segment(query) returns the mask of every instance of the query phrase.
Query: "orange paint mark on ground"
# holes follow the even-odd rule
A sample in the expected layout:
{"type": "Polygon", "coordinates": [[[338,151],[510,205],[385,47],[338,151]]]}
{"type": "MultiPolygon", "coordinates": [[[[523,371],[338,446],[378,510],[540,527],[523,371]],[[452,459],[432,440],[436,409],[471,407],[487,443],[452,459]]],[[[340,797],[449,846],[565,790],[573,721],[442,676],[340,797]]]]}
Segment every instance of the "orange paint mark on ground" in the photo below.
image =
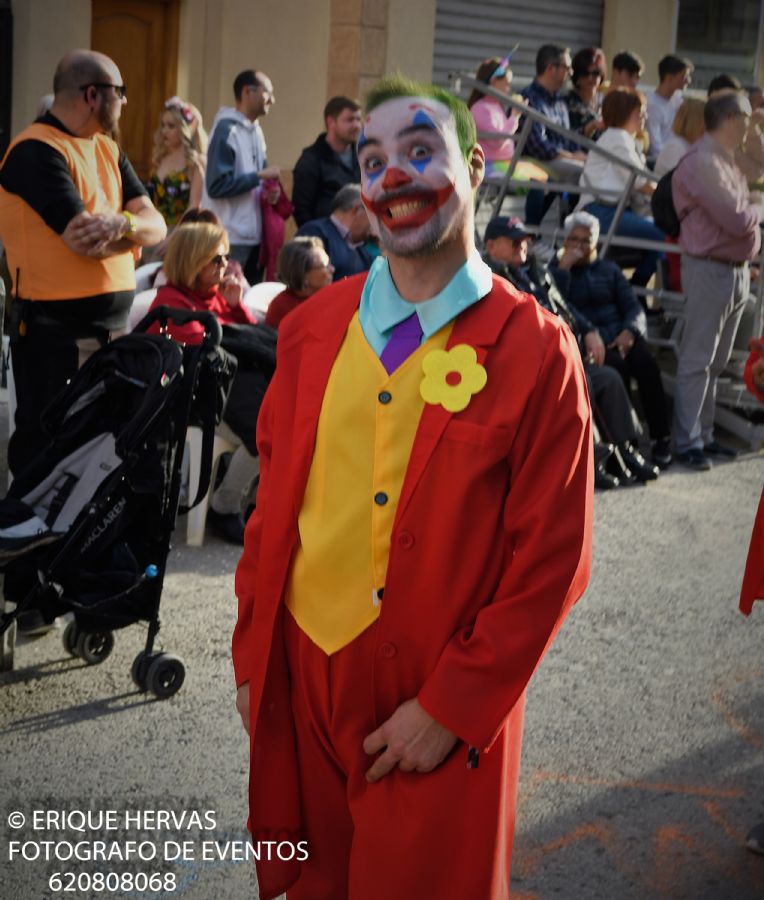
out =
{"type": "Polygon", "coordinates": [[[668,824],[657,829],[655,836],[656,855],[655,874],[655,889],[668,896],[676,896],[677,885],[680,881],[680,871],[687,866],[697,868],[701,860],[717,873],[723,873],[729,881],[750,885],[748,874],[742,872],[730,863],[730,858],[723,856],[710,847],[707,842],[695,837],[677,824],[668,824]]]}
{"type": "Polygon", "coordinates": [[[729,726],[741,736],[746,741],[755,747],[760,750],[764,750],[764,738],[750,727],[748,723],[733,710],[721,691],[717,691],[712,696],[712,700],[729,726]]]}
{"type": "Polygon", "coordinates": [[[583,841],[593,840],[601,845],[618,857],[618,850],[616,846],[615,833],[614,827],[605,822],[596,821],[582,825],[550,842],[527,849],[513,857],[513,867],[521,877],[526,877],[537,870],[547,855],[559,852],[583,841]]]}
{"type": "Polygon", "coordinates": [[[708,815],[725,833],[734,842],[742,846],[745,836],[742,830],[734,825],[720,808],[718,804],[712,801],[706,801],[701,804],[708,815]]]}

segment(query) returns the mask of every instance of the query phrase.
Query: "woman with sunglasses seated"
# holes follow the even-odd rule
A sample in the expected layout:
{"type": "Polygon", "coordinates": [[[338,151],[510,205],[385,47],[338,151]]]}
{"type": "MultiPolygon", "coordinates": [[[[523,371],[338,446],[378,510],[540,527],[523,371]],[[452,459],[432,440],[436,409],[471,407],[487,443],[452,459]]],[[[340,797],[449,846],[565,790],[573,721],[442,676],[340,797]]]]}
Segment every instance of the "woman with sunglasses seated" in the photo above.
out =
{"type": "Polygon", "coordinates": [[[598,63],[599,58],[598,48],[590,47],[579,51],[573,58],[571,80],[573,86],[564,98],[568,109],[571,129],[592,140],[597,140],[604,130],[601,111],[602,99],[599,89],[603,79],[603,72],[598,63]]]}
{"type": "MultiPolygon", "coordinates": [[[[207,221],[179,225],[168,239],[163,269],[168,282],[160,287],[150,309],[163,305],[175,308],[213,313],[222,325],[257,325],[256,321],[242,301],[243,292],[241,283],[234,277],[225,275],[229,246],[227,234],[222,226],[207,221]]],[[[267,384],[266,376],[248,378],[246,406],[232,401],[241,372],[237,372],[221,430],[227,439],[239,444],[232,458],[223,480],[211,499],[207,520],[212,530],[220,537],[232,543],[242,544],[245,524],[242,508],[258,470],[256,458],[255,431],[257,416],[267,384]]],[[[203,338],[204,328],[201,323],[193,322],[182,326],[169,324],[169,333],[175,341],[197,345],[203,338]]]]}

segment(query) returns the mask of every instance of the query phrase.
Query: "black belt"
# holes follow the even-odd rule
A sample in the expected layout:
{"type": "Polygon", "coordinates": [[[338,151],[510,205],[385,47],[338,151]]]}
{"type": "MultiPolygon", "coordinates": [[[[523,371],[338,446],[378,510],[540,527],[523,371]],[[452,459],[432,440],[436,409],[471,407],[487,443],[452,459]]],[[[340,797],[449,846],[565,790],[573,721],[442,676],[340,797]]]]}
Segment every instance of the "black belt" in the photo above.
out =
{"type": "Polygon", "coordinates": [[[702,261],[710,261],[736,268],[744,267],[747,263],[747,261],[739,261],[726,258],[711,256],[699,257],[691,254],[686,254],[694,259],[702,261]]]}

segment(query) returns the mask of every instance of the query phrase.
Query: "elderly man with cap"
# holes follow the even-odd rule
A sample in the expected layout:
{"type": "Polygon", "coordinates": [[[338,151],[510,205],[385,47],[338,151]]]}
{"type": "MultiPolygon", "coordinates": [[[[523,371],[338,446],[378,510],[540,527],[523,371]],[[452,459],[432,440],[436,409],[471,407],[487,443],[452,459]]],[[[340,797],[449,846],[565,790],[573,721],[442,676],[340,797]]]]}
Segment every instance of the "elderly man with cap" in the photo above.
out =
{"type": "Polygon", "coordinates": [[[485,233],[485,260],[495,273],[505,278],[520,290],[531,294],[546,309],[560,316],[572,330],[584,358],[584,369],[590,394],[599,423],[601,435],[607,444],[595,448],[595,485],[602,489],[618,486],[620,480],[646,482],[658,478],[659,468],[647,462],[637,448],[636,417],[622,378],[616,370],[605,364],[601,341],[591,323],[577,310],[566,302],[564,295],[567,283],[559,284],[553,275],[528,252],[531,237],[518,217],[498,216],[489,221],[485,233]],[[608,459],[607,443],[615,446],[612,457],[608,459]],[[610,472],[605,470],[606,461],[610,472]]]}

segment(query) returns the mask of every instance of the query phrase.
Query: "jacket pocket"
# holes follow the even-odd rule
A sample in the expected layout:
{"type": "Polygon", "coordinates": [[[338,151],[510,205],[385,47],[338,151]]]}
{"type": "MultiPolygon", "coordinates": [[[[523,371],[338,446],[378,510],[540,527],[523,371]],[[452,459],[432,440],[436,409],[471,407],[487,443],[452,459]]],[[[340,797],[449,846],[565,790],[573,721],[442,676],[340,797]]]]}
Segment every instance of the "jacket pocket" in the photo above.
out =
{"type": "Polygon", "coordinates": [[[486,447],[496,450],[501,449],[509,451],[514,433],[511,429],[498,426],[488,426],[458,419],[452,419],[445,428],[443,434],[444,439],[464,444],[486,447]]]}

